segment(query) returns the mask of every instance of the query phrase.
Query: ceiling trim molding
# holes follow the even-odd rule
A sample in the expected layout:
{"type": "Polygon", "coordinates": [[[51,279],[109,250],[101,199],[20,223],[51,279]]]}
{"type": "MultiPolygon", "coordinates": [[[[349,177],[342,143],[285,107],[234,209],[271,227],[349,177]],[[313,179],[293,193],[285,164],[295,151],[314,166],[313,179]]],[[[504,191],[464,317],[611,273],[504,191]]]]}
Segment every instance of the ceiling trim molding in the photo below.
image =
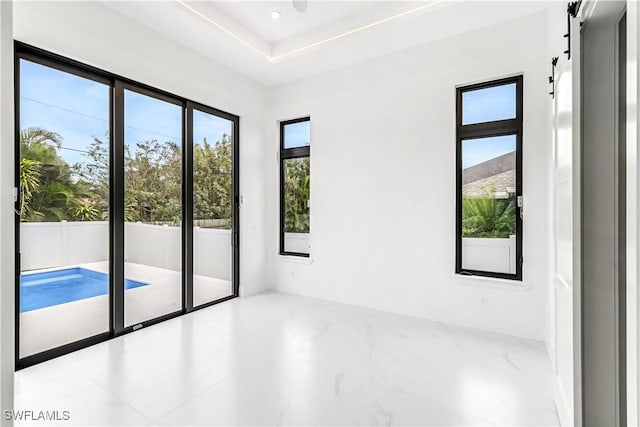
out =
{"type": "Polygon", "coordinates": [[[217,28],[257,53],[262,57],[270,62],[275,62],[286,58],[309,50],[319,46],[348,36],[391,21],[423,11],[444,2],[445,0],[435,0],[429,3],[376,21],[323,39],[278,55],[272,55],[263,51],[244,39],[204,14],[189,5],[183,0],[176,0],[179,4],[217,28]]]}
{"type": "Polygon", "coordinates": [[[187,4],[182,0],[175,0],[180,4],[187,9],[200,17],[217,28],[240,42],[249,48],[253,50],[269,61],[273,61],[272,56],[264,52],[247,41],[226,28],[207,16],[187,4]]]}

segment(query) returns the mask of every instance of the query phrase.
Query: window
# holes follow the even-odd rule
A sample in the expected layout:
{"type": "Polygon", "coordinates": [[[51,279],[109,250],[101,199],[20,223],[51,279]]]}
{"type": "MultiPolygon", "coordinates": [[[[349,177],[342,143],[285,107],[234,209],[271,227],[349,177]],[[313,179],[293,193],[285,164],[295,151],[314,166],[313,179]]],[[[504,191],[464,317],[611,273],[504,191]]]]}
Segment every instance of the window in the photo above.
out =
{"type": "Polygon", "coordinates": [[[310,117],[280,122],[280,254],[309,257],[310,196],[310,117]]]}
{"type": "Polygon", "coordinates": [[[521,76],[457,88],[456,102],[457,120],[457,140],[456,144],[457,164],[457,209],[456,273],[518,280],[522,279],[522,91],[523,80],[521,76]]]}
{"type": "Polygon", "coordinates": [[[15,185],[19,192],[15,207],[16,258],[21,272],[16,281],[16,367],[22,368],[239,295],[239,132],[239,117],[27,45],[16,42],[16,132],[15,185]]]}

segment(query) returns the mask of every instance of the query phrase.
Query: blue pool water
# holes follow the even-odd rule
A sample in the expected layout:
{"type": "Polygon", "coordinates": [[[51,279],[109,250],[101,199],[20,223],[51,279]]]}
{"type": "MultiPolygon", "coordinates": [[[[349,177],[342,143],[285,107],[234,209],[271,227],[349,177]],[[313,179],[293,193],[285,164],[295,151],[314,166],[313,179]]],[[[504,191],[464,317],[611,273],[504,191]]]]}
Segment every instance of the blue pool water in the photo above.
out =
{"type": "MultiPolygon", "coordinates": [[[[107,294],[109,289],[108,278],[107,274],[76,267],[72,268],[39,273],[21,275],[20,284],[20,312],[25,312],[51,306],[107,294]]],[[[146,283],[125,279],[125,290],[147,285],[146,283]]]]}

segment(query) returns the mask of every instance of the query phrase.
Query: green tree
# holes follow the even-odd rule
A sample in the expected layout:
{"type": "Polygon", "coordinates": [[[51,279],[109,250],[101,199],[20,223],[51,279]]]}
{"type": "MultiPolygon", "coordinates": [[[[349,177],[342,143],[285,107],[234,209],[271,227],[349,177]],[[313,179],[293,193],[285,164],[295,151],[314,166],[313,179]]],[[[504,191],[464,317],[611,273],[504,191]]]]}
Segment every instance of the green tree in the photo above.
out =
{"type": "Polygon", "coordinates": [[[39,161],[23,158],[20,161],[20,180],[19,189],[21,197],[19,210],[21,217],[28,217],[31,213],[32,209],[30,203],[34,193],[38,191],[40,184],[41,168],[41,164],[39,161]]]}
{"type": "MultiPolygon", "coordinates": [[[[75,171],[82,179],[90,189],[93,194],[92,202],[83,204],[92,208],[91,212],[95,211],[95,219],[87,219],[88,220],[93,220],[97,219],[108,220],[109,216],[109,154],[107,148],[107,144],[101,139],[94,137],[85,155],[89,161],[74,165],[75,171]]],[[[78,211],[79,214],[87,218],[91,217],[88,213],[87,207],[78,211]]]]}
{"type": "Polygon", "coordinates": [[[63,139],[59,134],[37,127],[23,129],[20,134],[20,149],[21,159],[20,163],[21,221],[57,221],[78,219],[75,214],[78,206],[93,197],[86,183],[73,177],[73,170],[58,154],[63,139]]]}
{"type": "Polygon", "coordinates": [[[81,221],[96,221],[99,217],[99,210],[90,202],[85,202],[76,207],[74,213],[75,218],[81,221]]]}
{"type": "Polygon", "coordinates": [[[125,149],[125,207],[128,220],[154,223],[161,222],[179,225],[181,218],[182,180],[182,150],[176,143],[169,141],[162,143],[156,140],[139,141],[133,151],[126,145],[125,149]]]}
{"type": "Polygon", "coordinates": [[[194,209],[194,219],[226,219],[225,228],[231,228],[232,204],[232,137],[226,134],[212,146],[206,139],[200,144],[194,144],[193,154],[194,158],[193,175],[194,209]]]}
{"type": "MultiPolygon", "coordinates": [[[[142,222],[179,224],[181,216],[181,189],[182,177],[181,148],[172,141],[162,142],[157,140],[139,141],[133,149],[127,145],[125,149],[125,220],[129,222],[142,222]]],[[[109,156],[106,142],[95,137],[86,155],[88,161],[78,166],[80,173],[84,180],[89,183],[96,197],[94,201],[102,218],[108,218],[109,182],[109,156]]]]}
{"type": "Polygon", "coordinates": [[[515,211],[515,201],[513,197],[506,199],[498,199],[488,196],[475,197],[463,196],[463,217],[462,221],[463,231],[463,237],[496,238],[506,238],[515,233],[516,212],[515,211]]]}
{"type": "Polygon", "coordinates": [[[298,233],[309,233],[309,213],[308,202],[310,198],[310,164],[308,156],[303,158],[287,159],[284,165],[285,170],[284,183],[284,210],[285,232],[298,233]]]}
{"type": "MultiPolygon", "coordinates": [[[[134,147],[125,146],[125,220],[178,225],[181,221],[182,209],[182,151],[180,146],[171,141],[146,140],[137,142],[134,147]]],[[[212,145],[207,141],[194,145],[194,219],[225,219],[225,228],[230,228],[232,211],[232,137],[223,134],[221,140],[212,145]]],[[[109,160],[108,143],[96,137],[85,154],[87,160],[64,170],[77,177],[71,192],[61,192],[72,201],[73,209],[65,215],[84,221],[109,218],[109,160]]],[[[30,179],[25,185],[37,186],[40,181],[36,172],[24,169],[30,179]]],[[[64,174],[59,174],[57,180],[66,183],[64,174]]],[[[49,148],[55,150],[61,139],[58,135],[58,142],[49,148]]],[[[63,190],[69,186],[63,185],[59,188],[63,190]]]]}

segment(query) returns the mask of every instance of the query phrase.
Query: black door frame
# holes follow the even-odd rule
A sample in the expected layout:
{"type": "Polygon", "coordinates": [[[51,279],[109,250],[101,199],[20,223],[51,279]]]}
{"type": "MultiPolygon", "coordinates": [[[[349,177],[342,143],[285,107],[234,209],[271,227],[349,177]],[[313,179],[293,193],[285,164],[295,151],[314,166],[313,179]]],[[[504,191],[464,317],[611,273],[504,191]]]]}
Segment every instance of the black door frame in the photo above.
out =
{"type": "Polygon", "coordinates": [[[183,215],[184,231],[183,270],[186,276],[183,297],[186,301],[184,305],[187,312],[207,307],[228,299],[239,296],[240,266],[240,224],[239,211],[240,207],[239,178],[239,117],[215,108],[197,102],[186,100],[185,105],[185,119],[188,124],[185,128],[185,146],[183,164],[187,166],[183,168],[184,178],[183,184],[184,192],[183,215]],[[221,118],[232,122],[232,200],[233,211],[231,243],[233,250],[232,283],[234,296],[208,302],[194,306],[193,299],[193,172],[193,111],[198,111],[221,118]]]}
{"type": "Polygon", "coordinates": [[[20,327],[20,235],[19,194],[16,203],[15,228],[15,249],[16,255],[15,278],[15,369],[19,370],[51,359],[187,313],[219,303],[239,296],[240,267],[239,172],[239,116],[234,115],[184,98],[41,49],[16,40],[14,44],[15,128],[15,186],[19,189],[20,135],[20,60],[22,59],[77,76],[108,85],[110,89],[109,152],[110,156],[109,199],[109,330],[74,342],[21,358],[19,353],[20,327]],[[183,155],[182,215],[182,306],[180,310],[130,326],[124,327],[124,93],[125,89],[181,106],[183,114],[182,139],[183,155]],[[193,193],[193,124],[192,119],[194,109],[232,121],[233,127],[232,168],[232,193],[233,201],[232,224],[232,253],[233,261],[232,282],[233,292],[229,296],[194,307],[193,302],[193,193]]]}

